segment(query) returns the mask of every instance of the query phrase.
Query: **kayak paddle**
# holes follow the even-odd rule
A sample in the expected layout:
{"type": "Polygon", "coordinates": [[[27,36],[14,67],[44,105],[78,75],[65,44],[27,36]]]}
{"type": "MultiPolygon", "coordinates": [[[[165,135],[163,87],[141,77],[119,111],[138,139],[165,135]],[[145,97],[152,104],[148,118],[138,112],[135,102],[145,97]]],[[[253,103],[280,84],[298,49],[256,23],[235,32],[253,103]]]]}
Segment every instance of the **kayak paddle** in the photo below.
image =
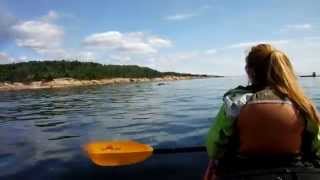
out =
{"type": "Polygon", "coordinates": [[[96,164],[102,166],[117,166],[128,165],[138,163],[143,161],[150,157],[153,154],[168,154],[179,153],[198,152],[202,152],[207,150],[204,146],[191,147],[179,148],[157,149],[153,149],[150,145],[144,144],[131,140],[116,140],[114,141],[96,141],[89,143],[84,146],[84,149],[88,155],[91,160],[96,164]]]}

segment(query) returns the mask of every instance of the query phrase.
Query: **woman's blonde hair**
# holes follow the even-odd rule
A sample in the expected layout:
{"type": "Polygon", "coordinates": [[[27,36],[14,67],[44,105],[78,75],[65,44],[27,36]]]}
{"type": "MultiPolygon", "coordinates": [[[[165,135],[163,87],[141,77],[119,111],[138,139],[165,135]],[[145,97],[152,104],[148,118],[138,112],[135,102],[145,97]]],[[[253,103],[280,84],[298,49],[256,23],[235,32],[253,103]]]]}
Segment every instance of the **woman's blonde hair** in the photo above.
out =
{"type": "Polygon", "coordinates": [[[315,106],[308,97],[305,96],[303,90],[299,84],[289,59],[285,53],[276,49],[268,44],[259,44],[259,45],[252,47],[246,59],[246,68],[251,80],[253,86],[258,89],[262,89],[268,86],[275,90],[278,94],[284,97],[287,97],[302,110],[307,117],[315,121],[320,125],[320,120],[315,106]]]}

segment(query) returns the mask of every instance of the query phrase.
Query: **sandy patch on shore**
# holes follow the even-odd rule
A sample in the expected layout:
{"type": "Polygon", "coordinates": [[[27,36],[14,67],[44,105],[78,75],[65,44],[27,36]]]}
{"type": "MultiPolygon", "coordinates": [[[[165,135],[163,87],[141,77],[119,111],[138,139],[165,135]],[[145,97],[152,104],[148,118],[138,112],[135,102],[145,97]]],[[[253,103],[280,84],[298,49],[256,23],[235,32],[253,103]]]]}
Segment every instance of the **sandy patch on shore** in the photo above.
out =
{"type": "Polygon", "coordinates": [[[0,91],[22,90],[33,89],[46,89],[55,88],[72,87],[79,86],[100,85],[117,84],[134,83],[143,82],[160,81],[164,81],[185,80],[190,79],[201,78],[202,77],[186,76],[164,76],[166,77],[154,78],[114,78],[110,79],[88,80],[79,80],[71,78],[61,78],[55,79],[51,81],[36,81],[28,83],[24,83],[18,82],[10,83],[8,82],[0,83],[0,91]]]}

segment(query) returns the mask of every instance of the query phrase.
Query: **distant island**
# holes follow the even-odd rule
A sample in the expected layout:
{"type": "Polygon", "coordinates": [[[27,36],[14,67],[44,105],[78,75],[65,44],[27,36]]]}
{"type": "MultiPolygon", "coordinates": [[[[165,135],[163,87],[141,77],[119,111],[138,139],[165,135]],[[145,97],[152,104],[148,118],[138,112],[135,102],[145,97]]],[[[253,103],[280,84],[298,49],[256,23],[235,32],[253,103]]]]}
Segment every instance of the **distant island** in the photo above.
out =
{"type": "Polygon", "coordinates": [[[134,65],[106,65],[90,62],[68,61],[61,60],[63,61],[33,61],[0,65],[0,90],[12,90],[33,89],[54,88],[75,86],[90,85],[113,84],[118,83],[138,82],[153,81],[176,80],[199,78],[222,77],[222,76],[199,74],[180,73],[174,72],[162,72],[146,67],[142,67],[134,65]]]}
{"type": "Polygon", "coordinates": [[[317,76],[316,72],[314,72],[310,75],[300,75],[300,77],[317,77],[317,76]]]}

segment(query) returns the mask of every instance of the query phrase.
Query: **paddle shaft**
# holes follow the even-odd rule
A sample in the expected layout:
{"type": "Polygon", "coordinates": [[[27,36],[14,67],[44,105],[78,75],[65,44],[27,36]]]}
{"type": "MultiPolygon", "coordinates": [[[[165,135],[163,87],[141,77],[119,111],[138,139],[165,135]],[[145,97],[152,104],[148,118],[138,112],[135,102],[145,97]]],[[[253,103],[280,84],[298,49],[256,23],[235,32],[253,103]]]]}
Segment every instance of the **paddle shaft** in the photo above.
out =
{"type": "Polygon", "coordinates": [[[206,147],[204,146],[197,146],[193,147],[189,147],[175,148],[168,148],[158,149],[154,149],[153,154],[170,154],[183,153],[200,152],[204,152],[206,151],[206,147]]]}

